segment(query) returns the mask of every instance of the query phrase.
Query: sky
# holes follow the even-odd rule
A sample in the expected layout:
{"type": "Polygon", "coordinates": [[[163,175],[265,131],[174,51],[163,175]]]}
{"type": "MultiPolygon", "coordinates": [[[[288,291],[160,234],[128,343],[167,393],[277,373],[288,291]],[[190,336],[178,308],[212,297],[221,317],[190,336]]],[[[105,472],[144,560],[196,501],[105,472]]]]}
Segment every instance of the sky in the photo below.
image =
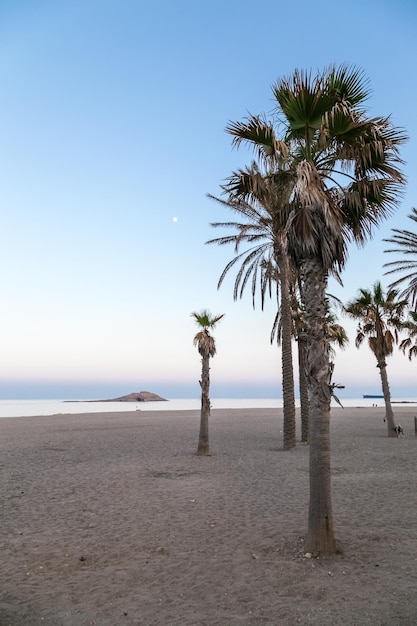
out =
{"type": "MultiPolygon", "coordinates": [[[[370,81],[372,92],[367,111],[378,116],[391,115],[394,124],[403,127],[411,138],[401,151],[408,183],[396,213],[375,232],[373,240],[360,250],[352,247],[341,287],[330,282],[329,291],[345,302],[355,296],[359,287],[369,288],[378,280],[389,285],[382,265],[389,260],[383,239],[392,235],[391,228],[410,228],[409,212],[417,203],[417,117],[414,110],[417,99],[417,6],[413,0],[354,0],[337,4],[329,0],[289,2],[266,0],[257,8],[248,0],[212,0],[209,4],[192,0],[60,0],[0,0],[0,288],[0,398],[98,398],[149,390],[169,398],[199,396],[200,358],[192,340],[198,329],[189,314],[205,309],[226,315],[213,332],[218,350],[211,364],[211,397],[281,397],[281,365],[279,349],[269,341],[277,302],[253,309],[250,291],[235,303],[233,299],[233,274],[217,289],[218,278],[233,254],[232,248],[205,245],[206,241],[223,233],[210,227],[212,221],[228,222],[232,214],[206,196],[220,194],[220,184],[236,169],[250,163],[252,152],[233,149],[225,127],[229,121],[242,120],[246,115],[272,112],[272,83],[298,68],[315,71],[341,62],[361,68],[370,81]]],[[[350,348],[337,353],[334,380],[346,386],[340,396],[353,397],[380,392],[380,381],[374,358],[365,344],[359,351],[354,347],[355,323],[340,319],[349,334],[350,348]]],[[[398,353],[389,360],[388,373],[393,396],[417,396],[417,364],[398,353]]]]}

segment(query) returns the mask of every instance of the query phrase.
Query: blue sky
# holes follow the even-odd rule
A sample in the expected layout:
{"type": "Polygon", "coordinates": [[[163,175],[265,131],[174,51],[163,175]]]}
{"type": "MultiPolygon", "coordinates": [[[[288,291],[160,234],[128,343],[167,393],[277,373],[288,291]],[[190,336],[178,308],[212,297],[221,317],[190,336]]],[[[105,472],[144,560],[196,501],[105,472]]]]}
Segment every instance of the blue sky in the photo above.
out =
{"type": "MultiPolygon", "coordinates": [[[[232,301],[233,275],[218,292],[216,281],[234,251],[203,244],[219,234],[209,222],[229,220],[231,214],[205,197],[207,193],[218,194],[220,182],[251,159],[251,153],[233,150],[224,128],[229,121],[272,110],[271,84],[296,68],[322,69],[332,63],[347,63],[361,67],[371,81],[370,113],[391,116],[394,123],[405,128],[411,139],[402,151],[409,182],[398,212],[375,233],[375,239],[362,250],[353,249],[343,277],[344,288],[332,285],[330,290],[344,301],[354,296],[358,287],[369,287],[378,279],[388,284],[381,265],[388,260],[382,239],[391,235],[391,228],[409,228],[407,216],[416,202],[416,114],[417,7],[413,1],[352,0],[344,5],[326,1],[292,3],[266,0],[257,10],[248,0],[194,1],[78,0],[0,0],[0,201],[1,205],[0,254],[1,274],[0,397],[95,397],[148,389],[169,397],[190,397],[199,395],[200,358],[192,342],[196,329],[189,313],[206,308],[226,315],[215,331],[218,353],[212,363],[212,396],[280,397],[280,351],[268,342],[275,311],[274,302],[254,311],[249,293],[239,302],[232,301]]],[[[337,356],[335,380],[346,385],[346,396],[379,391],[378,371],[367,348],[354,348],[354,323],[343,320],[351,338],[351,348],[337,356]]],[[[393,395],[416,395],[416,364],[399,355],[390,359],[389,374],[393,395]]]]}

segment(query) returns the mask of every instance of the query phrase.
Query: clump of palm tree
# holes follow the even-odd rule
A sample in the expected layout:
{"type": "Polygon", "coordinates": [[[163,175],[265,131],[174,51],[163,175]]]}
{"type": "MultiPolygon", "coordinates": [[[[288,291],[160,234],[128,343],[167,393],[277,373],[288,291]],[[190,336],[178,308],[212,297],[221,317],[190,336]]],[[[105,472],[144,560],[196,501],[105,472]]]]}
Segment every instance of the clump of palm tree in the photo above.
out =
{"type": "MultiPolygon", "coordinates": [[[[296,289],[297,282],[294,280],[291,284],[290,294],[291,312],[293,325],[292,332],[297,343],[299,379],[300,409],[301,425],[301,441],[306,444],[309,440],[309,396],[306,363],[307,346],[303,311],[303,307],[296,289]]],[[[347,334],[344,328],[339,324],[335,310],[331,303],[339,308],[342,308],[342,304],[338,298],[329,294],[327,302],[327,314],[326,318],[327,330],[330,344],[329,348],[331,356],[335,358],[335,352],[334,345],[342,349],[346,348],[349,342],[347,334]]],[[[281,312],[279,308],[274,321],[271,336],[271,344],[275,339],[280,346],[282,336],[284,332],[281,321],[281,312]]],[[[338,398],[334,392],[335,388],[344,388],[344,386],[336,383],[331,383],[331,390],[332,396],[340,406],[342,406],[338,398]]]]}
{"type": "MultiPolygon", "coordinates": [[[[390,288],[396,288],[403,287],[400,296],[409,299],[413,308],[417,308],[417,233],[406,229],[403,230],[395,228],[391,231],[395,234],[390,238],[385,239],[383,241],[396,245],[396,248],[386,250],[383,252],[399,254],[400,259],[384,264],[384,267],[391,268],[384,274],[388,275],[401,273],[404,274],[390,284],[390,288]]],[[[408,215],[412,222],[417,223],[417,210],[412,207],[412,213],[408,215]]]]}
{"type": "Polygon", "coordinates": [[[360,70],[343,65],[328,68],[313,77],[310,73],[297,70],[291,75],[278,80],[272,89],[276,104],[276,117],[272,123],[263,116],[249,115],[243,122],[230,122],[226,129],[233,137],[233,144],[249,143],[267,168],[279,173],[288,199],[278,210],[285,213],[285,240],[288,252],[300,269],[307,353],[306,371],[309,388],[310,412],[310,494],[308,529],[305,546],[310,553],[334,553],[336,549],[331,501],[330,456],[330,402],[333,390],[330,339],[326,322],[326,294],[329,274],[343,270],[347,260],[349,243],[364,244],[373,233],[373,229],[395,209],[404,181],[400,168],[399,146],[408,138],[402,130],[394,127],[389,118],[367,116],[364,104],[369,95],[368,84],[360,70]]]}
{"type": "Polygon", "coordinates": [[[400,331],[404,329],[404,317],[408,304],[408,300],[398,300],[398,291],[390,288],[386,294],[378,280],[371,289],[360,289],[357,297],[348,302],[345,306],[345,312],[352,318],[358,321],[357,332],[355,344],[358,349],[367,337],[369,347],[375,356],[380,374],[386,412],[386,419],[389,437],[396,437],[394,415],[391,403],[391,397],[388,379],[386,358],[393,354],[394,346],[398,344],[400,331]]]}
{"type": "Polygon", "coordinates": [[[217,324],[224,316],[223,314],[213,316],[209,311],[205,309],[200,312],[192,312],[191,315],[199,327],[199,331],[195,336],[193,342],[202,358],[202,370],[200,383],[201,391],[201,404],[200,427],[197,451],[197,455],[209,455],[209,418],[211,405],[209,396],[210,384],[210,358],[216,354],[216,345],[214,337],[210,334],[210,330],[214,329],[217,324]]]}
{"type": "Polygon", "coordinates": [[[234,244],[235,256],[226,266],[221,275],[218,284],[219,288],[230,270],[240,263],[234,286],[234,299],[242,296],[246,286],[251,285],[253,306],[259,283],[262,309],[267,295],[272,296],[272,289],[276,292],[279,303],[281,324],[283,329],[281,359],[282,365],[283,413],[283,438],[284,450],[290,450],[295,447],[296,439],[294,380],[291,343],[292,329],[290,295],[291,269],[286,246],[285,225],[282,220],[283,215],[282,206],[288,202],[283,189],[279,187],[279,177],[275,172],[262,172],[254,161],[250,167],[234,172],[222,189],[226,199],[208,195],[237,214],[239,221],[216,223],[211,224],[216,228],[233,228],[233,233],[206,242],[222,245],[234,244]],[[240,252],[240,246],[244,243],[255,244],[247,250],[240,252]]]}

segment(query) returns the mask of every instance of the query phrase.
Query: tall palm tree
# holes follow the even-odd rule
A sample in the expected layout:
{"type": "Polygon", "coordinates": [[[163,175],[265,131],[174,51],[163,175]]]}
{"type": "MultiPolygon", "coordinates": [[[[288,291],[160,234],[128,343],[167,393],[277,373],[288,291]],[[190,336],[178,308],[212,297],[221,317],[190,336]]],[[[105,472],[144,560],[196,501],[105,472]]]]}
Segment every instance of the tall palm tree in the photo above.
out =
{"type": "Polygon", "coordinates": [[[201,389],[201,405],[200,426],[197,455],[209,455],[209,429],[208,425],[210,412],[210,400],[209,396],[210,380],[210,368],[209,366],[210,358],[216,354],[216,346],[214,337],[210,334],[210,330],[214,329],[217,324],[224,316],[224,314],[213,316],[207,309],[200,312],[192,312],[191,314],[198,326],[200,330],[195,336],[193,342],[202,358],[202,370],[200,383],[201,389]]]}
{"type": "Polygon", "coordinates": [[[329,273],[342,270],[346,262],[349,242],[363,244],[372,234],[373,228],[395,208],[404,179],[399,168],[402,162],[398,153],[399,146],[406,140],[406,135],[391,124],[389,118],[368,118],[363,105],[368,96],[368,84],[360,70],[343,65],[339,67],[330,67],[313,77],[308,73],[297,70],[289,77],[278,80],[273,89],[276,106],[276,126],[261,116],[250,116],[242,122],[230,122],[226,129],[234,138],[232,143],[237,147],[243,142],[251,144],[262,161],[273,165],[289,158],[291,162],[291,172],[296,171],[289,203],[290,211],[286,228],[288,250],[300,265],[302,274],[302,294],[307,344],[307,371],[310,401],[310,496],[308,530],[305,546],[310,553],[334,553],[336,549],[331,500],[330,459],[330,438],[329,434],[332,367],[326,319],[326,292],[329,273]]]}
{"type": "Polygon", "coordinates": [[[379,280],[374,285],[372,290],[360,289],[357,297],[346,304],[345,311],[352,318],[358,320],[358,324],[355,344],[358,349],[363,342],[368,337],[368,344],[376,359],[380,374],[386,412],[386,419],[389,437],[396,437],[394,415],[391,403],[391,395],[388,381],[386,357],[392,355],[394,347],[398,343],[399,333],[404,327],[404,314],[407,307],[407,300],[397,300],[398,292],[392,288],[385,293],[379,280]]]}
{"type": "MultiPolygon", "coordinates": [[[[404,274],[388,286],[392,288],[404,287],[399,296],[410,299],[412,307],[417,308],[417,233],[406,229],[402,230],[393,228],[392,231],[395,234],[390,238],[383,240],[398,246],[384,251],[387,253],[394,253],[402,256],[397,260],[384,264],[384,266],[391,268],[384,274],[388,275],[400,272],[404,274]]],[[[412,207],[412,213],[407,216],[415,223],[417,223],[417,210],[412,207]]]]}
{"type": "MultiPolygon", "coordinates": [[[[300,413],[301,429],[301,442],[308,443],[309,400],[308,383],[306,373],[306,345],[302,307],[296,288],[299,282],[298,273],[295,268],[291,273],[292,279],[290,282],[290,302],[292,323],[291,332],[297,343],[297,349],[299,380],[300,413]]],[[[284,334],[283,320],[280,307],[279,307],[273,323],[271,334],[271,344],[276,340],[278,345],[280,345],[284,334]]]]}
{"type": "Polygon", "coordinates": [[[295,336],[297,343],[298,366],[299,376],[300,413],[301,425],[301,441],[308,444],[309,438],[309,424],[310,412],[309,389],[307,373],[307,337],[305,332],[305,328],[302,304],[300,300],[294,296],[292,310],[295,336]]]}
{"type": "Polygon", "coordinates": [[[284,423],[283,432],[283,446],[285,451],[295,448],[296,438],[294,380],[292,357],[292,326],[289,288],[291,271],[287,252],[284,226],[281,222],[283,216],[282,205],[289,200],[284,197],[284,191],[277,186],[278,177],[270,174],[262,174],[255,162],[249,167],[234,173],[222,187],[226,199],[220,199],[210,195],[208,196],[237,213],[244,222],[213,223],[213,228],[226,227],[235,229],[233,234],[214,239],[207,242],[221,245],[234,243],[236,256],[228,263],[219,280],[220,287],[226,275],[237,262],[243,262],[235,278],[234,298],[241,297],[248,282],[252,276],[252,299],[254,307],[258,276],[260,281],[261,303],[263,309],[266,293],[272,293],[272,282],[276,285],[280,301],[281,319],[283,328],[281,358],[282,364],[283,412],[284,423]],[[239,247],[242,242],[257,242],[256,246],[239,254],[239,247]]]}

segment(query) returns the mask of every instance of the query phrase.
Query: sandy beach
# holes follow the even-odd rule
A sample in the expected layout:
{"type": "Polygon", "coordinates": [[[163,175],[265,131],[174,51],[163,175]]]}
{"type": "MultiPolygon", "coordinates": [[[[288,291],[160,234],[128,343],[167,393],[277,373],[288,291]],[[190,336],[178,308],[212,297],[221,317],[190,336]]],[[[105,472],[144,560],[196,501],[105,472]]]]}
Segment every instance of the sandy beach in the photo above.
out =
{"type": "Polygon", "coordinates": [[[332,486],[336,537],[340,553],[336,557],[305,559],[303,545],[308,509],[308,446],[299,442],[293,452],[282,451],[282,409],[212,410],[210,431],[212,455],[196,457],[199,411],[143,411],[0,419],[2,512],[0,626],[252,626],[265,625],[378,626],[415,625],[417,621],[417,442],[414,431],[415,407],[397,406],[394,411],[406,434],[403,438],[387,438],[382,408],[332,409],[332,486]]]}

